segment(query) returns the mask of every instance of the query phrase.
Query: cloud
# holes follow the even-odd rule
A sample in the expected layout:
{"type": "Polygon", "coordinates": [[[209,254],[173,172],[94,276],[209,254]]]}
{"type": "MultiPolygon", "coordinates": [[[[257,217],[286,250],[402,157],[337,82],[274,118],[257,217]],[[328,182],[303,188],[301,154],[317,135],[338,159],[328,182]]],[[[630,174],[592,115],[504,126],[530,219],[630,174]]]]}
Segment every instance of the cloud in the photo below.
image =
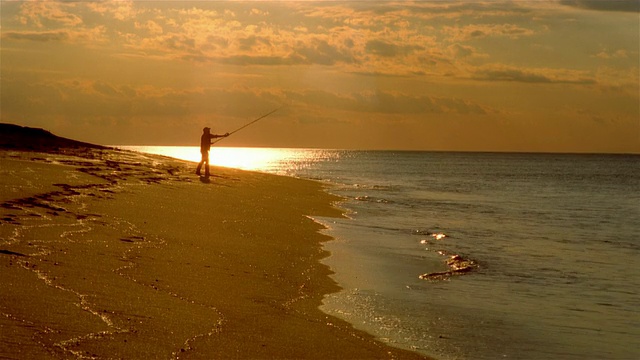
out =
{"type": "Polygon", "coordinates": [[[605,50],[602,51],[597,54],[592,56],[598,58],[606,60],[613,59],[627,59],[629,58],[628,51],[624,49],[620,49],[614,52],[609,52],[605,50]]]}
{"type": "Polygon", "coordinates": [[[2,39],[18,41],[49,42],[57,42],[80,43],[86,44],[88,46],[93,46],[97,44],[103,43],[108,40],[105,36],[106,29],[102,26],[97,26],[99,27],[88,29],[61,30],[45,31],[8,31],[2,33],[2,39]]]}
{"type": "Polygon", "coordinates": [[[251,16],[252,15],[259,16],[265,16],[269,15],[269,13],[268,11],[264,11],[256,8],[252,8],[250,11],[251,16]]]}
{"type": "Polygon", "coordinates": [[[330,43],[322,39],[311,39],[305,43],[301,43],[294,49],[294,53],[307,61],[307,63],[325,65],[334,65],[337,63],[353,63],[355,60],[351,53],[346,49],[330,43]]]}
{"type": "Polygon", "coordinates": [[[370,91],[354,94],[354,97],[358,104],[357,110],[361,111],[382,113],[387,114],[430,114],[437,113],[485,115],[496,111],[486,106],[481,105],[468,100],[452,97],[439,97],[423,95],[415,95],[405,94],[398,92],[388,92],[376,90],[378,91],[370,91]]]}
{"type": "Polygon", "coordinates": [[[418,50],[423,50],[424,47],[417,45],[399,45],[388,42],[381,40],[376,39],[367,41],[365,48],[366,52],[377,55],[385,57],[391,57],[402,56],[407,55],[414,52],[418,50]]]}
{"type": "MultiPolygon", "coordinates": [[[[231,55],[233,56],[221,57],[201,57],[199,61],[213,61],[224,64],[241,65],[255,65],[268,66],[291,65],[309,64],[309,63],[306,59],[296,55],[284,56],[260,56],[238,55],[231,55]]],[[[197,60],[194,56],[192,59],[197,60]]]]}
{"type": "Polygon", "coordinates": [[[65,31],[50,31],[38,32],[28,31],[20,32],[15,31],[11,32],[6,32],[2,34],[2,38],[12,40],[21,40],[41,42],[58,41],[63,41],[69,39],[69,34],[65,31]]]}
{"type": "Polygon", "coordinates": [[[452,45],[447,48],[453,58],[463,59],[466,58],[488,58],[490,55],[478,52],[476,48],[468,45],[462,45],[457,43],[452,45]]]}
{"type": "Polygon", "coordinates": [[[596,78],[600,86],[600,90],[606,93],[616,93],[623,94],[633,99],[638,99],[638,95],[640,92],[640,68],[636,67],[628,69],[618,69],[610,67],[600,67],[596,72],[596,78]]]}
{"type": "Polygon", "coordinates": [[[122,21],[129,20],[135,18],[141,11],[135,8],[133,0],[119,0],[117,1],[90,1],[84,2],[84,6],[85,6],[92,11],[99,14],[112,17],[114,19],[122,21]]]}
{"type": "Polygon", "coordinates": [[[487,81],[501,81],[516,82],[538,84],[565,84],[592,85],[597,83],[595,79],[587,73],[582,71],[561,69],[551,69],[521,68],[513,67],[502,65],[490,65],[479,67],[473,70],[471,77],[476,80],[487,81]]]}
{"type": "Polygon", "coordinates": [[[240,50],[245,51],[258,51],[260,47],[272,48],[272,44],[269,38],[261,36],[250,35],[250,36],[243,38],[237,39],[240,45],[240,50]]]}
{"type": "Polygon", "coordinates": [[[162,34],[164,32],[162,26],[161,26],[157,23],[155,21],[149,20],[147,22],[143,23],[135,22],[135,28],[138,29],[142,29],[146,30],[149,34],[154,35],[162,34]]]}
{"type": "Polygon", "coordinates": [[[195,39],[185,34],[169,34],[169,35],[162,37],[160,42],[160,46],[166,49],[173,51],[184,51],[190,53],[197,52],[195,39]]]}
{"type": "Polygon", "coordinates": [[[100,118],[127,118],[150,116],[159,117],[176,116],[182,109],[179,105],[160,94],[150,93],[141,88],[134,90],[125,86],[120,86],[98,81],[77,80],[49,81],[47,80],[35,83],[3,82],[4,90],[2,94],[3,116],[17,118],[21,117],[40,118],[48,119],[60,117],[82,122],[100,118]],[[21,99],[18,103],[14,99],[21,99]]]}
{"type": "Polygon", "coordinates": [[[20,9],[19,18],[20,22],[25,25],[30,23],[41,28],[53,24],[58,24],[66,26],[76,26],[82,24],[83,22],[82,18],[76,14],[73,13],[75,9],[75,4],[53,1],[29,1],[22,4],[20,9]]]}
{"type": "Polygon", "coordinates": [[[452,97],[442,97],[422,95],[414,95],[398,92],[382,91],[378,90],[357,92],[348,94],[339,94],[316,90],[306,90],[304,91],[284,91],[284,100],[294,105],[315,108],[323,108],[327,110],[336,110],[357,113],[374,113],[388,115],[408,115],[431,114],[466,114],[485,115],[491,113],[497,113],[498,111],[489,107],[469,100],[452,97]]]}
{"type": "Polygon", "coordinates": [[[443,33],[449,35],[452,41],[466,41],[488,37],[508,37],[512,39],[517,39],[523,36],[531,36],[535,34],[533,30],[525,28],[512,24],[470,24],[472,25],[460,26],[445,26],[442,30],[443,33]]]}
{"type": "Polygon", "coordinates": [[[562,0],[559,2],[563,5],[591,10],[606,11],[631,12],[640,12],[640,2],[637,0],[562,0]]]}
{"type": "Polygon", "coordinates": [[[104,95],[113,97],[114,96],[118,96],[122,95],[122,93],[110,85],[101,81],[96,81],[93,85],[93,89],[99,93],[104,95]]]}

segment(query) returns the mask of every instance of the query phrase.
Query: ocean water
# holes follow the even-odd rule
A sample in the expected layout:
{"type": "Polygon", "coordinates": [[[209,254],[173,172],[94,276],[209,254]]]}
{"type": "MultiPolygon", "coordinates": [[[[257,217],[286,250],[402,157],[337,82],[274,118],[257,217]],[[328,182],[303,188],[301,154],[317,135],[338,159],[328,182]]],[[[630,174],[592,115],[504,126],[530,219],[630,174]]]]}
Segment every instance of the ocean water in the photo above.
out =
{"type": "MultiPolygon", "coordinates": [[[[327,190],[345,198],[340,205],[349,218],[341,219],[318,218],[335,240],[325,244],[332,255],[325,260],[344,291],[326,296],[322,310],[344,319],[394,345],[411,349],[439,359],[640,359],[640,156],[608,155],[509,154],[323,150],[301,149],[249,149],[213,148],[212,161],[217,164],[318,180],[330,185],[327,190]]],[[[133,149],[198,161],[198,148],[138,148],[133,149]]]]}

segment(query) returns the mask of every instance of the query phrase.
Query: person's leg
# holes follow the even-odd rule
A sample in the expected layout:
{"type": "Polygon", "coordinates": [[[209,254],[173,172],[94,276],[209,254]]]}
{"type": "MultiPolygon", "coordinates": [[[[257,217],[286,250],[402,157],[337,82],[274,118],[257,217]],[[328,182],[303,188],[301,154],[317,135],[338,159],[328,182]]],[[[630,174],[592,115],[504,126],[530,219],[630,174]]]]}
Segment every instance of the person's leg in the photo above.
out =
{"type": "Polygon", "coordinates": [[[208,151],[201,151],[201,160],[198,165],[196,170],[196,174],[200,176],[201,175],[201,171],[203,164],[206,164],[206,168],[205,172],[208,176],[209,172],[209,160],[208,151]]]}
{"type": "Polygon", "coordinates": [[[197,175],[201,175],[201,169],[203,164],[205,160],[205,156],[206,155],[202,154],[202,158],[197,167],[196,172],[197,175]]]}
{"type": "Polygon", "coordinates": [[[205,164],[205,176],[208,177],[210,176],[209,158],[209,153],[207,152],[204,154],[203,155],[204,159],[203,160],[205,164]]]}

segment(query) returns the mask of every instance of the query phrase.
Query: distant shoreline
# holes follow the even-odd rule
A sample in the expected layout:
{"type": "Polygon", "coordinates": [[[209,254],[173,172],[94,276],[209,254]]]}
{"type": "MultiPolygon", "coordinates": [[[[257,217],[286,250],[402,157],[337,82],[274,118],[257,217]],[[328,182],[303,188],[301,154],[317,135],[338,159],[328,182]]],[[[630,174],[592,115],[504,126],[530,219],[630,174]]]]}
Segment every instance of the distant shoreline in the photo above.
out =
{"type": "MultiPolygon", "coordinates": [[[[640,152],[634,153],[604,153],[582,152],[548,152],[504,151],[463,151],[441,150],[420,150],[386,149],[343,149],[321,148],[276,147],[248,146],[216,146],[219,148],[237,148],[260,149],[272,149],[313,150],[351,151],[358,152],[386,152],[391,153],[395,152],[402,153],[425,153],[462,154],[466,155],[471,154],[481,154],[524,155],[541,156],[548,155],[556,156],[560,155],[575,156],[640,156],[640,152]]],[[[104,145],[111,148],[119,148],[164,147],[170,148],[173,147],[197,147],[197,145],[116,145],[104,145]]]]}

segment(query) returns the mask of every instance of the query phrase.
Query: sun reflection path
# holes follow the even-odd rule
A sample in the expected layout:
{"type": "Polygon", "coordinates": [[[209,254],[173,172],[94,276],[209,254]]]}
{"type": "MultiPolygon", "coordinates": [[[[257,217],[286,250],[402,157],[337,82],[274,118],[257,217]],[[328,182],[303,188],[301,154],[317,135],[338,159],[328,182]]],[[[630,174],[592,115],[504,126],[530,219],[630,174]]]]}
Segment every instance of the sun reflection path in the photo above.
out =
{"type": "MultiPolygon", "coordinates": [[[[331,151],[318,149],[261,148],[223,147],[213,147],[210,153],[210,161],[212,165],[255,171],[274,173],[284,175],[295,175],[296,171],[306,168],[314,163],[336,157],[337,153],[331,151]]],[[[116,146],[121,149],[161,155],[199,163],[201,157],[199,147],[189,146],[116,146]]]]}

